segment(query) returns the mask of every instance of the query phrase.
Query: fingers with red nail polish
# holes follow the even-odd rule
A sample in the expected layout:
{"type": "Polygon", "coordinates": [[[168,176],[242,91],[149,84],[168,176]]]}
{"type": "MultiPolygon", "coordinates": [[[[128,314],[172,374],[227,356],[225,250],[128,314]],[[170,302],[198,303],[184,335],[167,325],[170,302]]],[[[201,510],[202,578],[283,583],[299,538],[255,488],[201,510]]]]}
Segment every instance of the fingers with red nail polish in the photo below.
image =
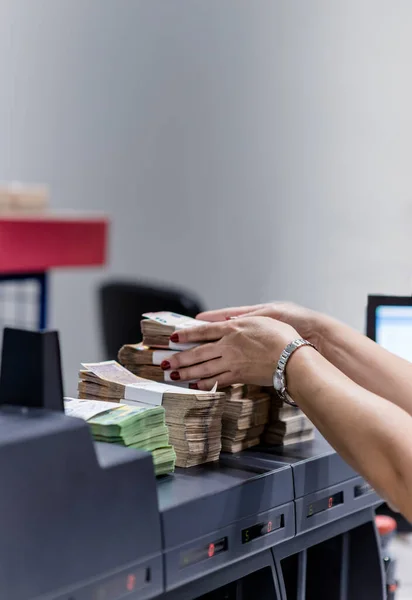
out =
{"type": "Polygon", "coordinates": [[[189,386],[189,388],[194,390],[198,390],[199,388],[197,383],[190,383],[189,386]]]}
{"type": "Polygon", "coordinates": [[[163,361],[162,361],[161,365],[160,365],[163,370],[169,370],[170,368],[170,362],[166,360],[165,360],[163,361]]]}
{"type": "Polygon", "coordinates": [[[179,381],[180,379],[180,375],[178,371],[172,371],[170,375],[171,380],[174,381],[179,381]]]}
{"type": "Polygon", "coordinates": [[[232,324],[229,322],[214,323],[210,323],[186,329],[179,329],[179,331],[174,333],[170,336],[170,341],[174,343],[181,343],[179,344],[191,343],[198,344],[203,342],[218,341],[228,333],[231,331],[232,324]]]}
{"type": "MultiPolygon", "coordinates": [[[[180,370],[185,367],[199,364],[212,359],[220,357],[220,350],[218,346],[211,344],[204,344],[191,350],[181,352],[177,352],[170,357],[169,361],[170,367],[168,368],[174,371],[180,370]]],[[[190,379],[198,379],[195,376],[190,379]]]]}

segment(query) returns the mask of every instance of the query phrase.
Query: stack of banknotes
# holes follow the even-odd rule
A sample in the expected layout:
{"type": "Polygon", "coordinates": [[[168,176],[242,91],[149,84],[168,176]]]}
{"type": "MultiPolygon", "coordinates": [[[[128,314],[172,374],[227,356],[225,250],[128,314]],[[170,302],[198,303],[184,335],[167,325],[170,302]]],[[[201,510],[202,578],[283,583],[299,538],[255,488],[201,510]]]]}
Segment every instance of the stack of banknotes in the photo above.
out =
{"type": "Polygon", "coordinates": [[[305,414],[299,409],[285,403],[279,398],[274,390],[270,390],[271,406],[269,416],[269,422],[265,430],[263,440],[266,444],[273,445],[281,445],[285,446],[299,442],[309,441],[313,439],[315,434],[315,429],[313,424],[305,414]]]}
{"type": "Polygon", "coordinates": [[[90,426],[93,438],[97,441],[119,444],[128,447],[151,452],[153,460],[155,475],[163,475],[174,471],[176,455],[173,448],[169,443],[169,435],[165,420],[165,409],[159,406],[131,406],[118,403],[103,401],[71,399],[65,399],[65,412],[70,416],[81,418],[87,421],[90,426]]]}
{"type": "Polygon", "coordinates": [[[218,460],[221,449],[221,436],[222,418],[225,402],[225,394],[214,391],[206,392],[159,383],[138,377],[115,361],[85,364],[79,374],[78,397],[84,399],[115,402],[140,407],[163,407],[165,414],[165,421],[168,428],[170,442],[176,453],[176,466],[187,467],[218,460]]]}
{"type": "Polygon", "coordinates": [[[222,449],[227,452],[235,453],[259,444],[269,417],[270,399],[269,394],[261,392],[259,387],[253,386],[241,386],[236,385],[226,388],[227,397],[222,422],[222,449]]]}
{"type": "MultiPolygon", "coordinates": [[[[263,441],[270,445],[288,445],[296,442],[309,440],[314,437],[314,427],[307,417],[299,410],[281,402],[274,390],[250,385],[236,384],[221,390],[227,395],[222,418],[222,450],[229,452],[237,452],[256,445],[263,441]]],[[[118,357],[121,364],[138,376],[158,382],[166,382],[172,386],[187,387],[196,382],[171,382],[170,371],[161,368],[162,363],[169,360],[174,353],[193,347],[199,344],[182,344],[172,341],[171,336],[182,329],[199,326],[206,322],[166,311],[162,312],[144,314],[141,323],[143,342],[136,344],[126,344],[119,351],[118,357]]]]}

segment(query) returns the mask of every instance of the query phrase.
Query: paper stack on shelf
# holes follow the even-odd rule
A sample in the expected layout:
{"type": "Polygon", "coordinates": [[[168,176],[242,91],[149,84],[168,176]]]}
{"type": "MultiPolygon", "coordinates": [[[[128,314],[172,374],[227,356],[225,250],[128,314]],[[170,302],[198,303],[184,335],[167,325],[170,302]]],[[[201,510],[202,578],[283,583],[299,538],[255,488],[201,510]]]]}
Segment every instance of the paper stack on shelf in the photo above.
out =
{"type": "Polygon", "coordinates": [[[25,184],[18,182],[0,183],[0,212],[12,213],[25,212],[41,212],[48,208],[49,202],[49,193],[46,186],[34,184],[25,184]]]}

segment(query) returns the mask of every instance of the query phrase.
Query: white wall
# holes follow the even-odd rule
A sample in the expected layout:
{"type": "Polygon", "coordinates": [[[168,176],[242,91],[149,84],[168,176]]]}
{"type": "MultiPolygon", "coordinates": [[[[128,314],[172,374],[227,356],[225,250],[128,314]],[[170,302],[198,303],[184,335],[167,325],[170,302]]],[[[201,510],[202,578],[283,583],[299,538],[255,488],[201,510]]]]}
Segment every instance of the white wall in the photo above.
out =
{"type": "Polygon", "coordinates": [[[105,210],[113,215],[110,265],[107,271],[61,272],[53,276],[52,323],[61,330],[67,392],[74,392],[78,361],[99,359],[95,290],[99,281],[110,274],[174,281],[198,291],[209,306],[288,298],[329,311],[361,329],[367,292],[411,293],[410,237],[412,182],[411,154],[412,138],[412,3],[408,0],[119,0],[6,0],[0,1],[0,178],[49,181],[53,190],[53,206],[105,210]]]}

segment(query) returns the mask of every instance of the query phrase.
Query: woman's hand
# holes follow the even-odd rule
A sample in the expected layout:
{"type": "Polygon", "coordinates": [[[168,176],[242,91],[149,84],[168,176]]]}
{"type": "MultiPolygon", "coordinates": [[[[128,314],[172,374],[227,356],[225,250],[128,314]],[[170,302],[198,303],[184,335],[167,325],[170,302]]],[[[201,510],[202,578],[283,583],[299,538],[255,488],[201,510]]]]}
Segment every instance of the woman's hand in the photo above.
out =
{"type": "Polygon", "coordinates": [[[328,323],[332,321],[329,317],[306,308],[290,303],[278,303],[261,304],[250,306],[235,307],[204,312],[199,314],[197,318],[208,321],[214,322],[247,316],[261,316],[268,317],[287,324],[294,328],[299,334],[303,338],[308,340],[312,343],[321,351],[323,338],[323,331],[328,323]]]}
{"type": "Polygon", "coordinates": [[[162,364],[162,368],[172,370],[171,377],[174,381],[198,380],[197,389],[210,390],[217,381],[220,388],[236,383],[246,383],[267,386],[272,385],[274,372],[281,353],[287,345],[299,336],[291,326],[267,317],[246,317],[178,331],[172,337],[176,343],[207,342],[191,350],[174,354],[169,360],[162,364]]]}

